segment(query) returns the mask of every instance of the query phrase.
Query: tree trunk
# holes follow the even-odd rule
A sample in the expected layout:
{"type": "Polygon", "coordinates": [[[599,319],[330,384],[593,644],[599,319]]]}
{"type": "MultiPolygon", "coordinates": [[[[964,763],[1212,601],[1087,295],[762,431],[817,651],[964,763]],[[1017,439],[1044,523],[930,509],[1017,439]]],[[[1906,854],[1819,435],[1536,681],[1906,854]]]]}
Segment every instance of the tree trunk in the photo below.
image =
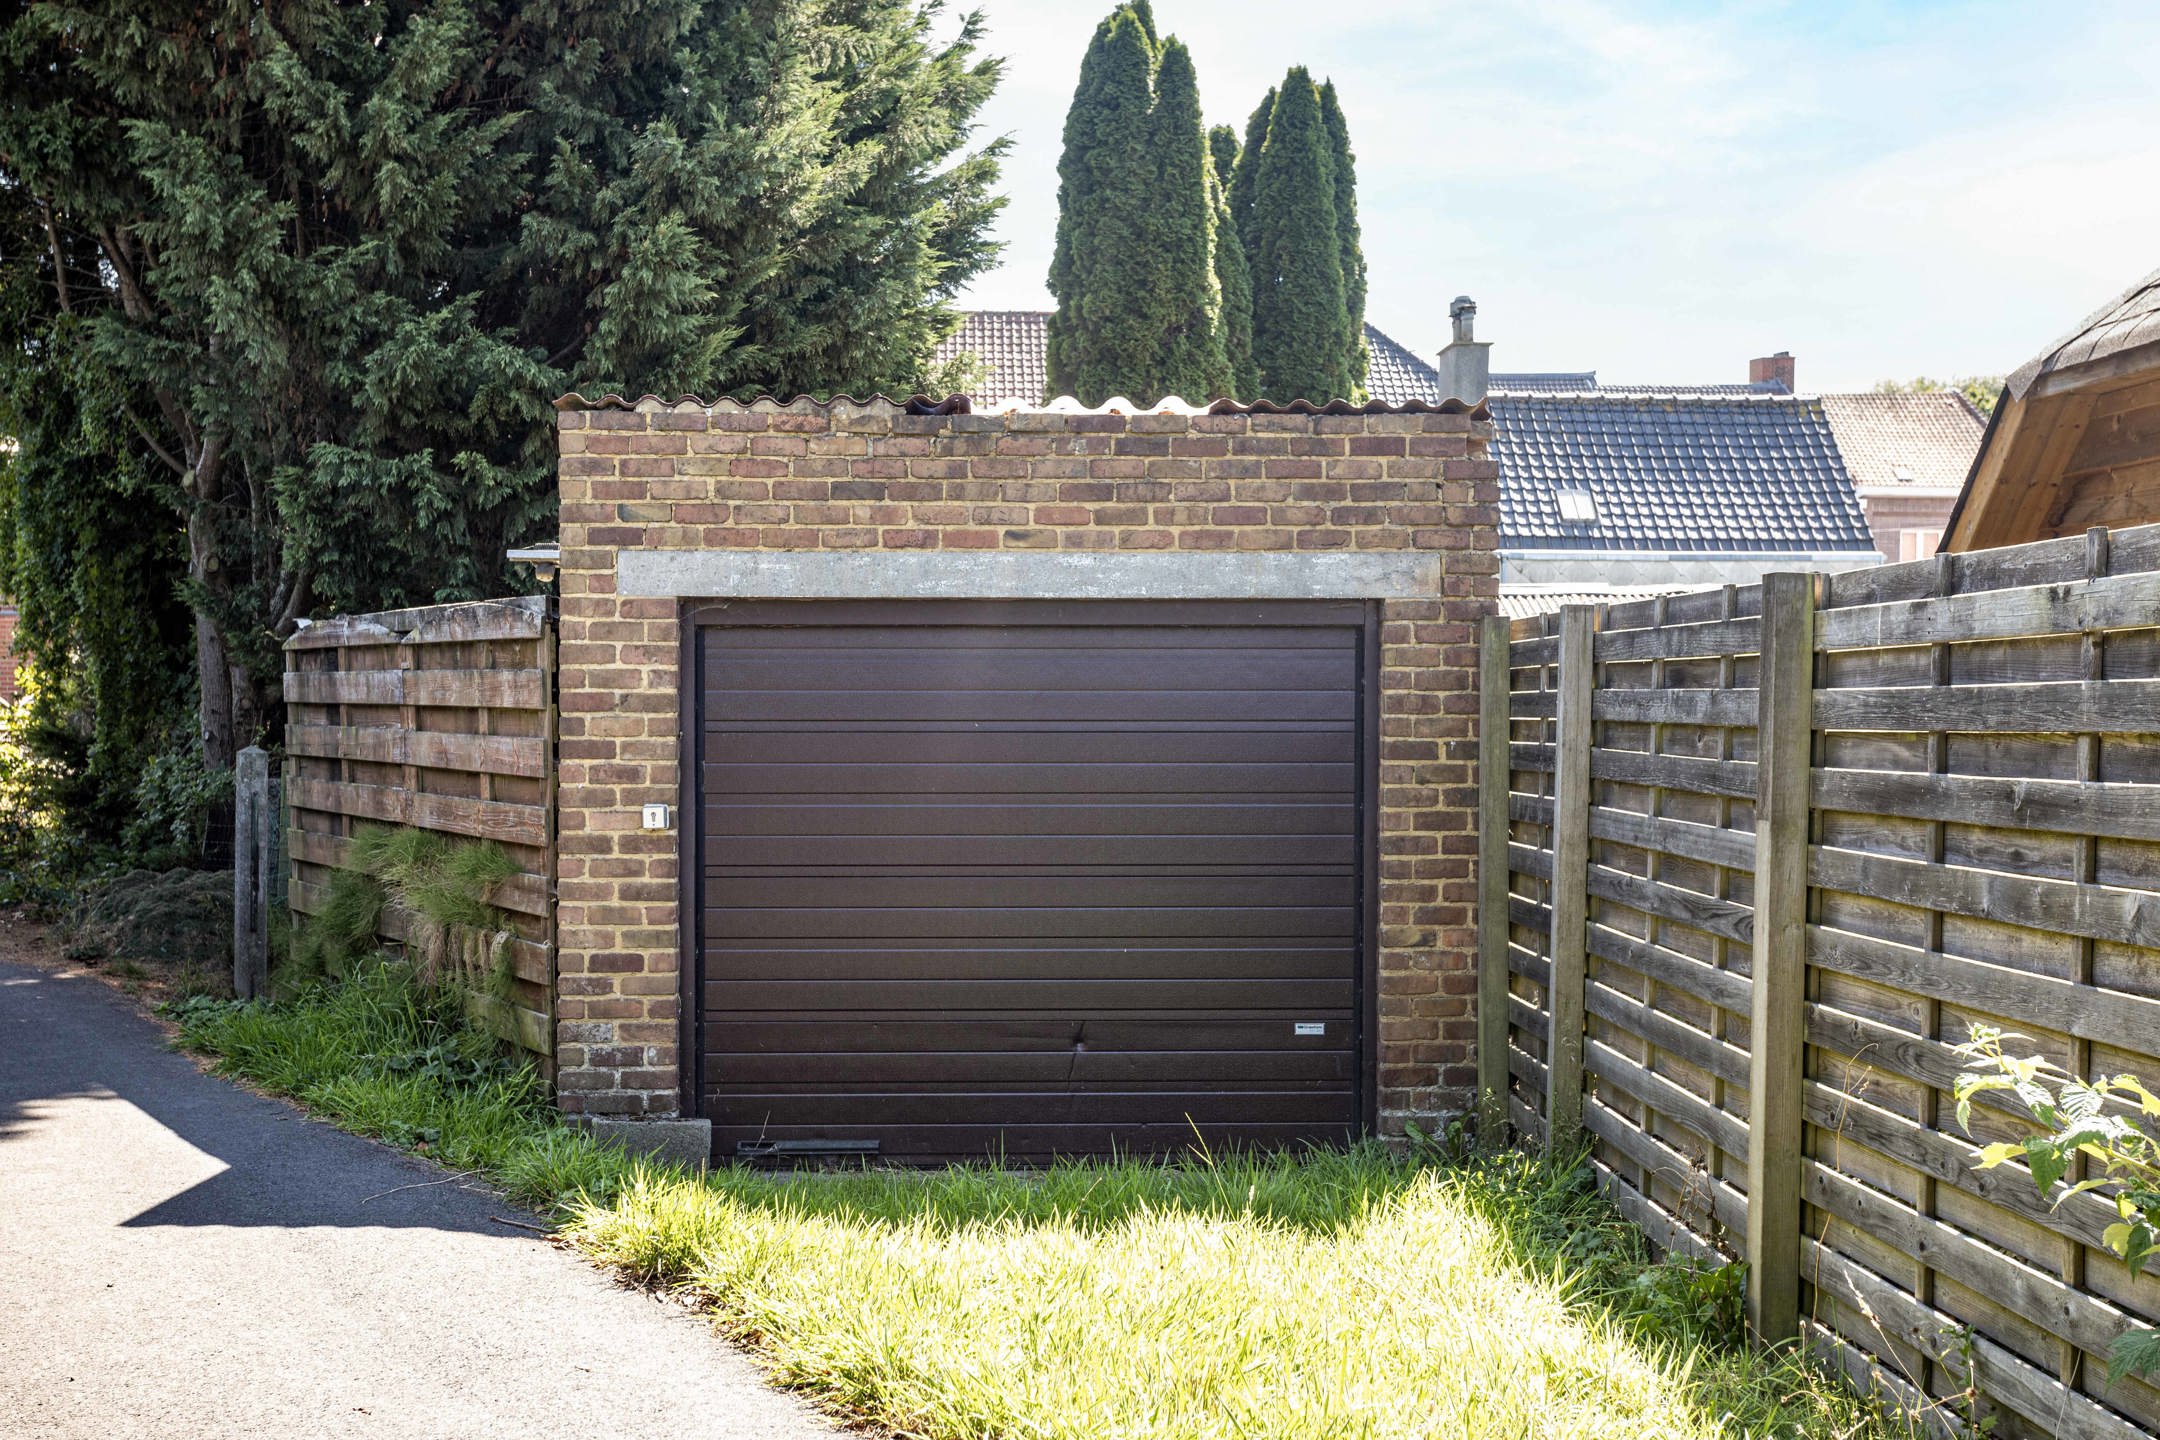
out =
{"type": "Polygon", "coordinates": [[[231,769],[238,748],[235,737],[232,667],[227,663],[224,642],[209,618],[199,613],[195,616],[196,652],[200,697],[199,709],[201,737],[205,764],[212,769],[231,769]]]}

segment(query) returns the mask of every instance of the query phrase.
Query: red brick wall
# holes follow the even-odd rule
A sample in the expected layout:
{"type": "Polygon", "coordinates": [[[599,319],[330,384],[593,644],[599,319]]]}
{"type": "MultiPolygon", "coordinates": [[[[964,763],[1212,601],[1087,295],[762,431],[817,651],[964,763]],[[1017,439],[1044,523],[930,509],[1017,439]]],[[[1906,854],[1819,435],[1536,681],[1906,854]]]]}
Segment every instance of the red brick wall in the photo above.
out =
{"type": "Polygon", "coordinates": [[[17,663],[13,653],[13,643],[17,626],[17,612],[14,606],[0,604],[0,701],[12,701],[20,694],[17,670],[17,663]]]}
{"type": "Polygon", "coordinates": [[[1379,1086],[1385,1128],[1462,1109],[1474,1082],[1474,759],[1476,624],[1496,595],[1498,479],[1486,422],[1463,413],[1355,415],[1111,415],[911,416],[889,404],[664,406],[650,399],[636,408],[570,406],[560,415],[562,523],[558,1071],[562,1107],[593,1115],[673,1115],[679,1096],[677,835],[640,829],[641,805],[678,799],[679,600],[618,597],[615,565],[622,550],[1416,550],[1443,557],[1438,594],[1386,601],[1383,616],[1379,1086]]]}

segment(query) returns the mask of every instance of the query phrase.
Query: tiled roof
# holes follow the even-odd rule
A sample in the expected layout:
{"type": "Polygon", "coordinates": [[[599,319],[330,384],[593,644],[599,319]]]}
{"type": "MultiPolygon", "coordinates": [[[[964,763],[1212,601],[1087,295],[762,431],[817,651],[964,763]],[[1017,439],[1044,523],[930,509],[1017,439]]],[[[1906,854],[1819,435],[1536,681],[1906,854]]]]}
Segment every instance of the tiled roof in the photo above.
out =
{"type": "Polygon", "coordinates": [[[1963,484],[1980,445],[1986,423],[1961,393],[1952,390],[1927,393],[1905,394],[1857,393],[1821,397],[1838,448],[1855,485],[1864,489],[1905,485],[1955,489],[1963,484]]]}
{"type": "Polygon", "coordinates": [[[1820,400],[1769,394],[1730,396],[1697,394],[1633,395],[1602,392],[1579,395],[1493,395],[1489,402],[1495,428],[1491,450],[1501,472],[1501,544],[1508,548],[1716,553],[1873,551],[1873,542],[1820,400]],[[1595,505],[1595,520],[1563,520],[1558,495],[1562,491],[1587,493],[1595,505]]]}
{"type": "Polygon", "coordinates": [[[1374,398],[1398,404],[1414,400],[1436,403],[1441,400],[1439,376],[1433,367],[1368,322],[1364,327],[1369,357],[1367,389],[1374,398]]]}
{"type": "Polygon", "coordinates": [[[2160,270],[2153,271],[2088,317],[2075,330],[2006,378],[2006,392],[2019,399],[2044,375],[2073,366],[2100,361],[2140,347],[2160,343],[2160,270]]]}
{"type": "Polygon", "coordinates": [[[1529,587],[1503,587],[1498,598],[1499,613],[1507,619],[1519,619],[1556,612],[1566,605],[1579,604],[1607,605],[1671,594],[1685,593],[1687,586],[1614,586],[1591,590],[1557,590],[1529,587]]]}
{"type": "Polygon", "coordinates": [[[1546,393],[1591,391],[1599,388],[1595,371],[1583,372],[1494,372],[1488,377],[1491,389],[1500,391],[1546,393]]]}
{"type": "Polygon", "coordinates": [[[987,366],[988,374],[980,393],[974,397],[980,409],[988,411],[1043,404],[1046,390],[1046,312],[1040,311],[967,311],[960,329],[934,349],[933,364],[942,364],[963,353],[973,353],[987,366]]]}

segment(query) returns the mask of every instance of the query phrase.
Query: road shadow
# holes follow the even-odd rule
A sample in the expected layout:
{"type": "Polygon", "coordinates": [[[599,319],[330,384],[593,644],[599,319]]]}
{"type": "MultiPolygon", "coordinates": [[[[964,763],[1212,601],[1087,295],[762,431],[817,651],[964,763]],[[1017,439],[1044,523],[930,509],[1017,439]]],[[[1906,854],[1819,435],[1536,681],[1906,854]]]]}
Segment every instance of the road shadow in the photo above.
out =
{"type": "Polygon", "coordinates": [[[307,1118],[294,1107],[204,1073],[171,1047],[166,1033],[123,997],[95,979],[0,960],[0,1187],[10,1187],[11,1149],[51,1125],[104,1126],[107,1134],[74,1137],[66,1152],[78,1157],[76,1174],[38,1174],[28,1185],[155,1188],[155,1164],[130,1137],[140,1126],[102,1120],[69,1101],[124,1102],[223,1168],[217,1172],[122,1221],[124,1226],[419,1227],[511,1237],[519,1232],[489,1217],[525,1218],[502,1199],[425,1163],[307,1118]]]}

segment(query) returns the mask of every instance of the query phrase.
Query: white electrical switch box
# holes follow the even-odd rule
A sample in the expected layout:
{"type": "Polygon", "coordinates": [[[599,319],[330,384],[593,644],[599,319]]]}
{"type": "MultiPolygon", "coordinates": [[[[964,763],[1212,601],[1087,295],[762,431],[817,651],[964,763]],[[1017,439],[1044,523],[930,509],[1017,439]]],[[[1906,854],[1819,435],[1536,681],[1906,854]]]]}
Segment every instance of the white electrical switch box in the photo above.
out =
{"type": "Polygon", "coordinates": [[[663,802],[643,805],[643,829],[648,830],[666,830],[670,828],[670,807],[663,802]]]}

